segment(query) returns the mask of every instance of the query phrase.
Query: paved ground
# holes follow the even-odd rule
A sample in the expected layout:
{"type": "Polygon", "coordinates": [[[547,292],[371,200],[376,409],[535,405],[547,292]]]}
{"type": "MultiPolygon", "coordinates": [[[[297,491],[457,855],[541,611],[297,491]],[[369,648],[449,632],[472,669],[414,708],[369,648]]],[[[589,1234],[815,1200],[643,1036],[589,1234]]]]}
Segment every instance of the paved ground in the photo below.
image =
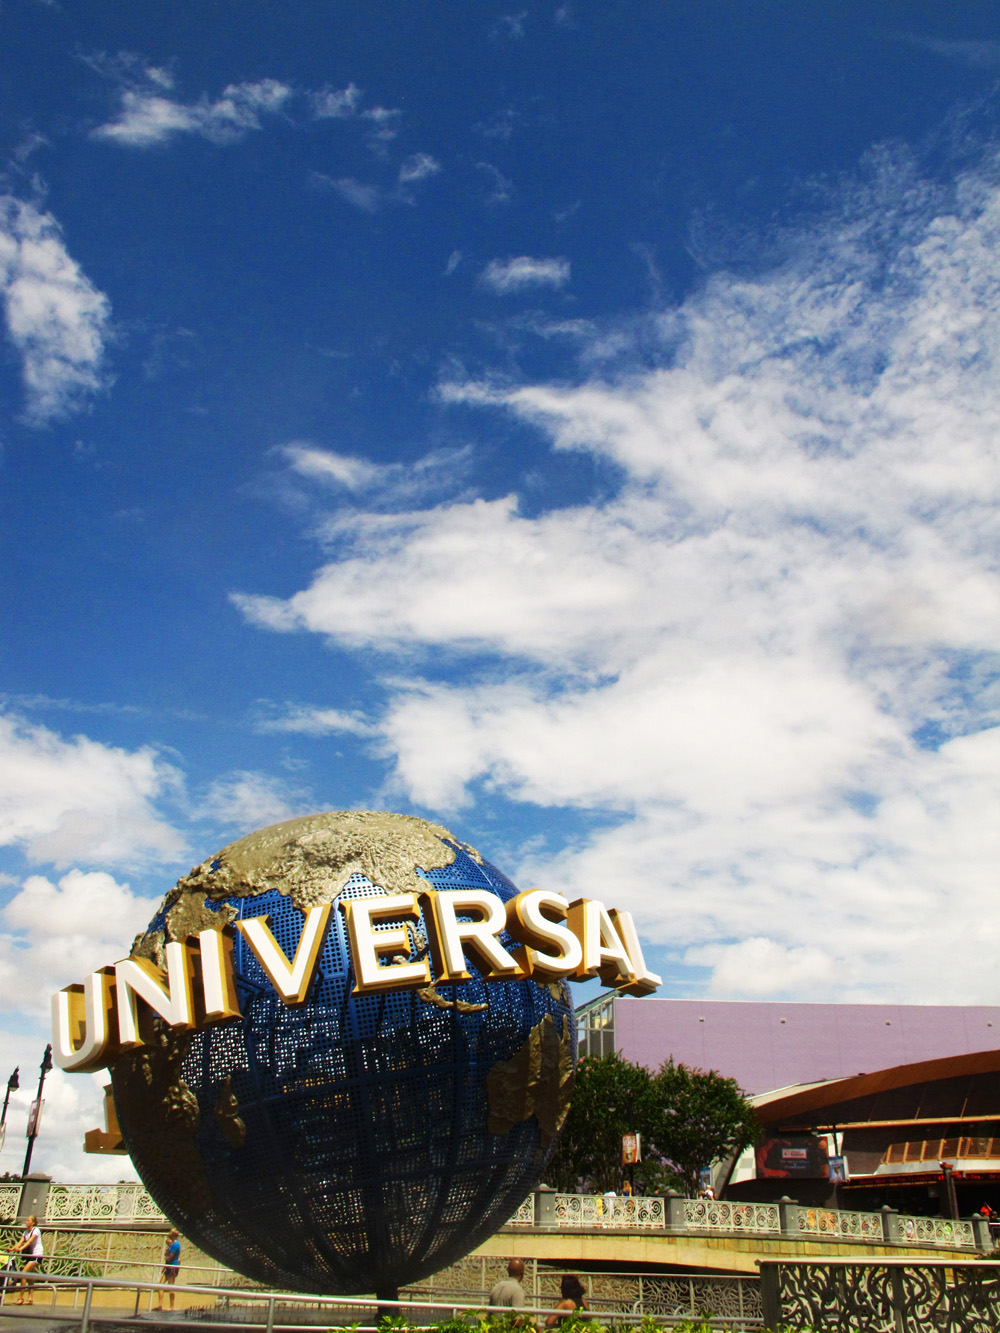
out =
{"type": "MultiPolygon", "coordinates": [[[[260,1324],[264,1323],[264,1312],[260,1307],[200,1308],[149,1313],[123,1318],[121,1308],[95,1306],[91,1308],[90,1333],[178,1333],[178,1326],[195,1323],[211,1327],[214,1322],[260,1324]]],[[[79,1326],[82,1310],[65,1307],[56,1316],[49,1305],[34,1308],[11,1307],[5,1303],[0,1309],[0,1333],[69,1333],[79,1326]]],[[[277,1304],[275,1308],[275,1325],[311,1325],[325,1329],[341,1325],[348,1327],[371,1321],[371,1309],[349,1308],[339,1310],[299,1308],[277,1304]]],[[[431,1316],[427,1322],[435,1322],[451,1314],[450,1306],[421,1313],[431,1316]]]]}

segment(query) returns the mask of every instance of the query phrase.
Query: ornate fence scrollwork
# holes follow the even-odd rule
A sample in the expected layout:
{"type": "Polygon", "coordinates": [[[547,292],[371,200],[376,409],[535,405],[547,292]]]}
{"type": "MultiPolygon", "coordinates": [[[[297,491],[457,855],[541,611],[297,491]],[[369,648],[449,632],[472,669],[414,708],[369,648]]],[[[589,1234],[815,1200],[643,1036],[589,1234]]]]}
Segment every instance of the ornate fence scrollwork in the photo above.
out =
{"type": "Polygon", "coordinates": [[[883,1240],[882,1216],[878,1213],[859,1212],[847,1210],[836,1210],[814,1207],[797,1207],[794,1226],[796,1231],[808,1236],[843,1237],[878,1243],[883,1240]]]}
{"type": "Polygon", "coordinates": [[[512,1216],[507,1221],[506,1226],[533,1226],[535,1219],[535,1211],[534,1194],[530,1194],[521,1204],[512,1216]]]}
{"type": "Polygon", "coordinates": [[[554,1202],[554,1213],[557,1227],[593,1227],[603,1220],[603,1201],[601,1196],[589,1195],[563,1194],[557,1193],[554,1202]]]}
{"type": "MultiPolygon", "coordinates": [[[[699,1318],[702,1314],[737,1325],[760,1325],[762,1310],[759,1279],[755,1276],[681,1275],[654,1273],[627,1273],[591,1272],[581,1274],[589,1308],[601,1317],[618,1314],[651,1315],[668,1319],[699,1318]]],[[[463,1299],[473,1303],[486,1300],[492,1285],[504,1275],[506,1266],[504,1259],[481,1256],[470,1256],[422,1282],[406,1288],[401,1296],[430,1301],[463,1299]]],[[[538,1261],[528,1259],[523,1284],[530,1305],[542,1308],[554,1308],[560,1299],[560,1280],[564,1270],[540,1267],[538,1261]]]]}
{"type": "Polygon", "coordinates": [[[942,1218],[895,1216],[891,1217],[890,1237],[893,1243],[902,1245],[939,1246],[950,1248],[975,1248],[975,1237],[972,1222],[942,1218]]]}
{"type": "Polygon", "coordinates": [[[86,1185],[59,1185],[51,1187],[46,1198],[45,1222],[51,1224],[72,1222],[83,1223],[120,1223],[134,1221],[163,1221],[164,1216],[145,1189],[139,1185],[126,1184],[114,1186],[86,1185]]]}
{"type": "Polygon", "coordinates": [[[22,1184],[0,1184],[0,1223],[14,1220],[16,1218],[20,1202],[22,1190],[22,1184]]]}
{"type": "Polygon", "coordinates": [[[664,1317],[697,1319],[704,1315],[710,1318],[738,1323],[745,1320],[758,1323],[763,1315],[759,1280],[755,1277],[726,1277],[711,1275],[645,1276],[641,1278],[641,1304],[631,1307],[634,1313],[664,1317]]]}
{"type": "Polygon", "coordinates": [[[994,1265],[938,1260],[889,1265],[878,1261],[815,1261],[807,1262],[762,1261],[761,1268],[764,1296],[764,1325],[821,1331],[855,1328],[872,1333],[990,1333],[1000,1325],[1000,1271],[994,1265]]]}
{"type": "Polygon", "coordinates": [[[662,1230],[665,1225],[666,1214],[664,1200],[657,1196],[618,1197],[606,1203],[602,1195],[555,1194],[554,1214],[557,1227],[610,1228],[625,1230],[662,1230]]]}
{"type": "Polygon", "coordinates": [[[776,1204],[743,1203],[726,1201],[685,1199],[676,1202],[682,1205],[681,1217],[683,1229],[763,1234],[779,1234],[781,1227],[779,1208],[776,1204]]]}

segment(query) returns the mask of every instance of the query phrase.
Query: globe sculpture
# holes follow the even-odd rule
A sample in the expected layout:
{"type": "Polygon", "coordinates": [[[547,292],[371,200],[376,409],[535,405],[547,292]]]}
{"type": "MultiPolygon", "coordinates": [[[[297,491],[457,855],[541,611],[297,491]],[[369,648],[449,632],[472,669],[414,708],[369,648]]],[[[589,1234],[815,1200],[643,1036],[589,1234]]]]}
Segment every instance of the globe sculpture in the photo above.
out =
{"type": "MultiPolygon", "coordinates": [[[[127,1148],[147,1189],[166,1215],[205,1252],[249,1277],[290,1289],[334,1294],[375,1293],[385,1297],[461,1258],[504,1224],[540,1176],[553,1151],[569,1104],[576,1053],[575,1013],[564,983],[473,980],[355,996],[342,912],[334,910],[306,1002],[294,1008],[283,1004],[239,931],[232,956],[242,1017],[186,1032],[155,1020],[148,1044],[115,1060],[112,1071],[115,1105],[127,1148]]],[[[165,943],[264,913],[287,958],[294,956],[307,908],[341,899],[436,889],[487,888],[506,902],[518,891],[502,873],[442,827],[404,816],[349,810],[287,821],[234,842],[179,881],[131,952],[163,966],[165,943]]],[[[427,950],[426,935],[416,926],[411,957],[427,950]]]]}

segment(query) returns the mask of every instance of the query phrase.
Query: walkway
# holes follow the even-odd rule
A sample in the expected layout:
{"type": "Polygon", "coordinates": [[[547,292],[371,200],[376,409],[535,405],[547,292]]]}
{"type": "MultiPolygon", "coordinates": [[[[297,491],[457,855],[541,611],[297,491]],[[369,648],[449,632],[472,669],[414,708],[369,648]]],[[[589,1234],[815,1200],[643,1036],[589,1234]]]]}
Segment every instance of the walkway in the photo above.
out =
{"type": "MultiPolygon", "coordinates": [[[[921,1256],[970,1257],[993,1249],[986,1219],[957,1220],[908,1217],[889,1209],[874,1213],[806,1207],[792,1203],[756,1204],[663,1197],[618,1198],[608,1213],[600,1196],[563,1194],[542,1188],[529,1196],[506,1225],[463,1264],[515,1254],[548,1264],[595,1269],[625,1264],[635,1269],[705,1269],[733,1273],[756,1273],[757,1261],[777,1258],[921,1256]]],[[[66,1186],[29,1183],[29,1202],[21,1199],[21,1185],[0,1184],[0,1217],[29,1209],[43,1218],[47,1254],[63,1273],[102,1271],[138,1279],[153,1275],[162,1259],[162,1233],[168,1224],[142,1186],[66,1186]],[[85,1270],[72,1266],[74,1258],[91,1266],[85,1270]]],[[[233,1275],[187,1245],[184,1254],[191,1264],[213,1269],[212,1284],[233,1283],[233,1275]]],[[[437,1278],[451,1288],[451,1279],[440,1273],[437,1278]]]]}

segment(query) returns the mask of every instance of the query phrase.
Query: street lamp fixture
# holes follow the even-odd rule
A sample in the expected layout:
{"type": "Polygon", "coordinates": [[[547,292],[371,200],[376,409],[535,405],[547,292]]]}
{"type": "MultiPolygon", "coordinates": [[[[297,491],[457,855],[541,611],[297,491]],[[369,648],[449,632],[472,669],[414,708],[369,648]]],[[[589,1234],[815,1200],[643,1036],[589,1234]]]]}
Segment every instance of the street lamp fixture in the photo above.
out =
{"type": "Polygon", "coordinates": [[[2,1113],[0,1113],[0,1125],[5,1124],[8,1106],[11,1093],[19,1089],[19,1067],[15,1067],[7,1082],[7,1086],[2,1109],[2,1113]]]}
{"type": "Polygon", "coordinates": [[[19,1067],[15,1067],[7,1082],[6,1092],[4,1098],[2,1110],[0,1114],[0,1148],[2,1148],[5,1136],[6,1117],[11,1093],[19,1088],[19,1079],[18,1077],[19,1067]]]}

